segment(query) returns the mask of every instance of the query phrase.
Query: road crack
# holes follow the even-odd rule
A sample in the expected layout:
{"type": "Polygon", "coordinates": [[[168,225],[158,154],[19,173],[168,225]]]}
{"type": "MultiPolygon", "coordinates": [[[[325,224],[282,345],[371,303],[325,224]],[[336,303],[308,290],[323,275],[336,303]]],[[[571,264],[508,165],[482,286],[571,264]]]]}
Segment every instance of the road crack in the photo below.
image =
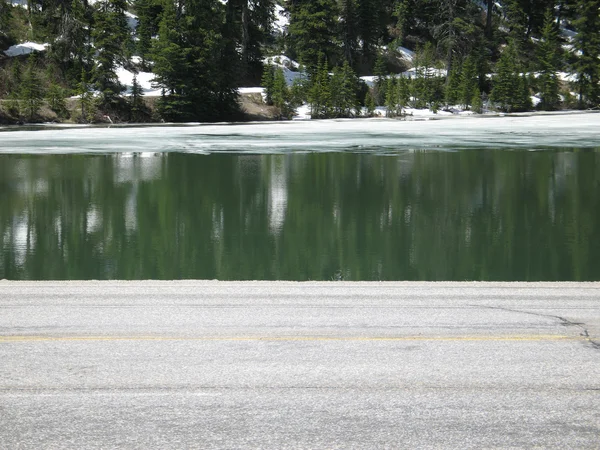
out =
{"type": "Polygon", "coordinates": [[[497,306],[470,305],[468,306],[479,308],[491,309],[536,316],[558,320],[561,325],[569,327],[577,327],[582,331],[578,334],[583,337],[587,343],[595,349],[600,350],[600,343],[593,339],[588,330],[583,322],[575,322],[558,315],[538,313],[534,312],[497,306]]]}

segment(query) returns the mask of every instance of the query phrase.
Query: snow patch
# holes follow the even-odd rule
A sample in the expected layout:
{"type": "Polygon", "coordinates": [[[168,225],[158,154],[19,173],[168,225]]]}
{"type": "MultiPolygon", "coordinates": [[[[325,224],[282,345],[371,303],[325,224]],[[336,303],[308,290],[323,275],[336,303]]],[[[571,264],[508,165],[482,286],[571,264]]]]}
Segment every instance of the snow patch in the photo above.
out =
{"type": "Polygon", "coordinates": [[[26,43],[17,44],[10,47],[4,52],[6,56],[11,57],[30,54],[35,51],[39,52],[47,50],[49,44],[47,43],[41,44],[33,42],[24,42],[26,43]]]}
{"type": "Polygon", "coordinates": [[[131,13],[127,12],[125,12],[125,17],[126,15],[128,25],[131,30],[135,30],[138,24],[138,17],[135,15],[131,13]]]}
{"type": "MultiPolygon", "coordinates": [[[[152,86],[152,81],[155,77],[155,74],[148,72],[137,72],[137,81],[141,88],[145,96],[160,96],[163,91],[152,86]]],[[[130,95],[131,93],[133,83],[134,73],[122,67],[118,67],[116,73],[121,84],[126,87],[126,95],[130,95]]]]}
{"type": "Polygon", "coordinates": [[[284,55],[277,55],[275,56],[267,57],[263,59],[263,63],[269,65],[276,67],[282,68],[286,82],[289,86],[293,84],[294,80],[299,79],[306,78],[306,72],[296,70],[300,68],[300,64],[297,62],[284,55]]]}
{"type": "MultiPolygon", "coordinates": [[[[389,77],[400,78],[402,77],[407,78],[418,78],[418,73],[415,68],[411,68],[406,71],[399,74],[394,74],[383,76],[384,79],[388,79],[389,77]]],[[[432,69],[434,68],[428,70],[428,76],[431,77],[437,76],[440,77],[445,77],[448,72],[444,69],[432,69]]],[[[376,83],[378,76],[371,75],[369,76],[361,76],[360,79],[366,83],[369,87],[373,87],[376,83]]]]}
{"type": "Polygon", "coordinates": [[[287,28],[289,24],[289,19],[283,7],[279,5],[275,5],[275,20],[273,24],[274,31],[281,34],[285,34],[287,32],[287,28]]]}
{"type": "Polygon", "coordinates": [[[278,67],[290,69],[297,69],[301,66],[299,63],[284,55],[277,55],[273,56],[267,57],[263,59],[263,63],[272,65],[278,67]]]}
{"type": "Polygon", "coordinates": [[[560,80],[568,82],[576,82],[577,80],[577,76],[578,75],[565,72],[559,72],[557,75],[560,80]]]}
{"type": "Polygon", "coordinates": [[[237,90],[241,94],[264,94],[265,88],[261,87],[242,87],[237,90]]]}
{"type": "Polygon", "coordinates": [[[401,54],[403,58],[412,62],[413,59],[416,53],[404,47],[398,45],[397,50],[400,54],[401,52],[401,54]]]}
{"type": "Polygon", "coordinates": [[[295,115],[292,120],[310,120],[311,118],[311,110],[310,105],[306,104],[304,104],[296,108],[295,115]]]}

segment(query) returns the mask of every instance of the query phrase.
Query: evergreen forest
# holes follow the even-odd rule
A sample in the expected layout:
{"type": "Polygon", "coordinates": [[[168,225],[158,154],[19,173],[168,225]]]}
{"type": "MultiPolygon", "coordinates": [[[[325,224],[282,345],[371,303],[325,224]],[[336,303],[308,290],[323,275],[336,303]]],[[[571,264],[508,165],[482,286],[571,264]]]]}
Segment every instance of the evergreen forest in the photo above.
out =
{"type": "Polygon", "coordinates": [[[600,105],[600,0],[0,0],[0,121],[41,121],[43,111],[51,111],[55,119],[79,122],[114,121],[216,121],[243,120],[238,88],[246,86],[264,86],[264,101],[277,112],[277,118],[291,118],[299,105],[308,104],[312,118],[371,116],[383,106],[388,117],[402,117],[407,108],[513,112],[533,110],[590,109],[600,105]],[[44,44],[43,50],[15,56],[4,53],[12,46],[27,42],[44,44]],[[136,76],[151,72],[153,87],[160,90],[160,96],[146,98],[136,76]],[[134,73],[132,84],[126,88],[118,76],[119,69],[134,73]]]}

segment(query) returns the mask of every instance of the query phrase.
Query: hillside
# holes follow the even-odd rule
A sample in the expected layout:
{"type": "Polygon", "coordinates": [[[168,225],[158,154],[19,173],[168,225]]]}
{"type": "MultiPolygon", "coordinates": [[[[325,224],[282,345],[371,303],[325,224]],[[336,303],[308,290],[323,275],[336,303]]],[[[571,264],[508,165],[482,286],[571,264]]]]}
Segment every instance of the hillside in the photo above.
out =
{"type": "MultiPolygon", "coordinates": [[[[247,117],[240,106],[239,87],[263,86],[268,118],[291,118],[303,107],[312,118],[372,115],[380,111],[391,117],[422,109],[452,112],[494,110],[508,112],[537,109],[594,108],[600,103],[600,33],[599,0],[504,0],[500,1],[444,0],[327,0],[313,1],[189,0],[76,0],[71,3],[60,0],[0,0],[0,115],[7,121],[63,120],[81,122],[109,120],[118,121],[203,121],[240,120],[247,117]]],[[[256,112],[262,110],[256,99],[243,101],[256,112]]]]}

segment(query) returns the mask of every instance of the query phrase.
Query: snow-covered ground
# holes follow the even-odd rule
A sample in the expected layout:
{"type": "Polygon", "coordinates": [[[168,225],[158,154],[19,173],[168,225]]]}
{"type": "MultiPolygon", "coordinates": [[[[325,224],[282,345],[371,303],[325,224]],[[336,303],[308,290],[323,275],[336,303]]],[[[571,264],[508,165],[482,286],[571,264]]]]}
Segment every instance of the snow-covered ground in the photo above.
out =
{"type": "MultiPolygon", "coordinates": [[[[402,110],[405,115],[404,119],[407,121],[418,120],[429,120],[457,116],[470,116],[475,114],[471,111],[464,111],[458,108],[451,111],[440,110],[435,112],[429,109],[419,109],[407,107],[402,110]]],[[[310,105],[306,104],[297,108],[294,120],[311,120],[310,105]]],[[[378,106],[374,112],[374,118],[386,118],[386,107],[378,106]]],[[[366,108],[363,108],[361,113],[364,119],[367,114],[366,108]]]]}
{"type": "MultiPolygon", "coordinates": [[[[163,91],[152,86],[152,81],[156,75],[150,72],[137,72],[137,81],[146,96],[160,96],[163,91]]],[[[126,87],[125,95],[129,95],[131,92],[131,88],[133,84],[134,73],[123,68],[122,66],[117,69],[117,75],[121,84],[126,87]]]]}
{"type": "Polygon", "coordinates": [[[6,56],[11,57],[30,54],[35,51],[39,52],[44,51],[48,48],[49,44],[45,43],[41,44],[33,42],[26,42],[14,45],[10,47],[6,50],[4,52],[6,56]]]}
{"type": "Polygon", "coordinates": [[[401,54],[403,58],[407,60],[412,61],[416,53],[404,47],[400,46],[398,48],[397,46],[397,51],[401,54]]]}
{"type": "MultiPolygon", "coordinates": [[[[417,78],[417,72],[416,68],[412,67],[406,71],[398,74],[390,75],[383,78],[391,77],[400,78],[417,78]]],[[[378,76],[372,75],[362,76],[359,78],[366,83],[369,87],[373,87],[377,80],[378,76]]],[[[434,77],[432,76],[445,77],[447,73],[445,69],[431,69],[429,72],[429,76],[434,77]]]]}
{"type": "Polygon", "coordinates": [[[297,121],[244,124],[194,124],[174,126],[162,125],[143,127],[61,127],[57,129],[44,128],[39,131],[23,131],[13,128],[11,132],[2,133],[0,141],[0,153],[83,153],[180,152],[206,154],[218,152],[259,154],[263,153],[316,152],[330,152],[335,151],[392,154],[415,150],[452,151],[463,149],[518,149],[524,151],[565,148],[600,148],[600,113],[538,114],[529,115],[509,115],[502,117],[468,117],[452,119],[403,121],[387,119],[297,121]]]}
{"type": "Polygon", "coordinates": [[[285,9],[276,3],[275,8],[275,20],[273,25],[274,31],[278,33],[283,34],[287,32],[287,28],[289,24],[289,19],[285,13],[285,9]]]}
{"type": "Polygon", "coordinates": [[[274,56],[270,56],[263,59],[264,64],[272,65],[274,67],[283,69],[284,76],[288,85],[293,85],[294,80],[303,78],[307,76],[305,72],[301,71],[301,68],[299,63],[295,61],[284,55],[278,55],[274,56]]]}

